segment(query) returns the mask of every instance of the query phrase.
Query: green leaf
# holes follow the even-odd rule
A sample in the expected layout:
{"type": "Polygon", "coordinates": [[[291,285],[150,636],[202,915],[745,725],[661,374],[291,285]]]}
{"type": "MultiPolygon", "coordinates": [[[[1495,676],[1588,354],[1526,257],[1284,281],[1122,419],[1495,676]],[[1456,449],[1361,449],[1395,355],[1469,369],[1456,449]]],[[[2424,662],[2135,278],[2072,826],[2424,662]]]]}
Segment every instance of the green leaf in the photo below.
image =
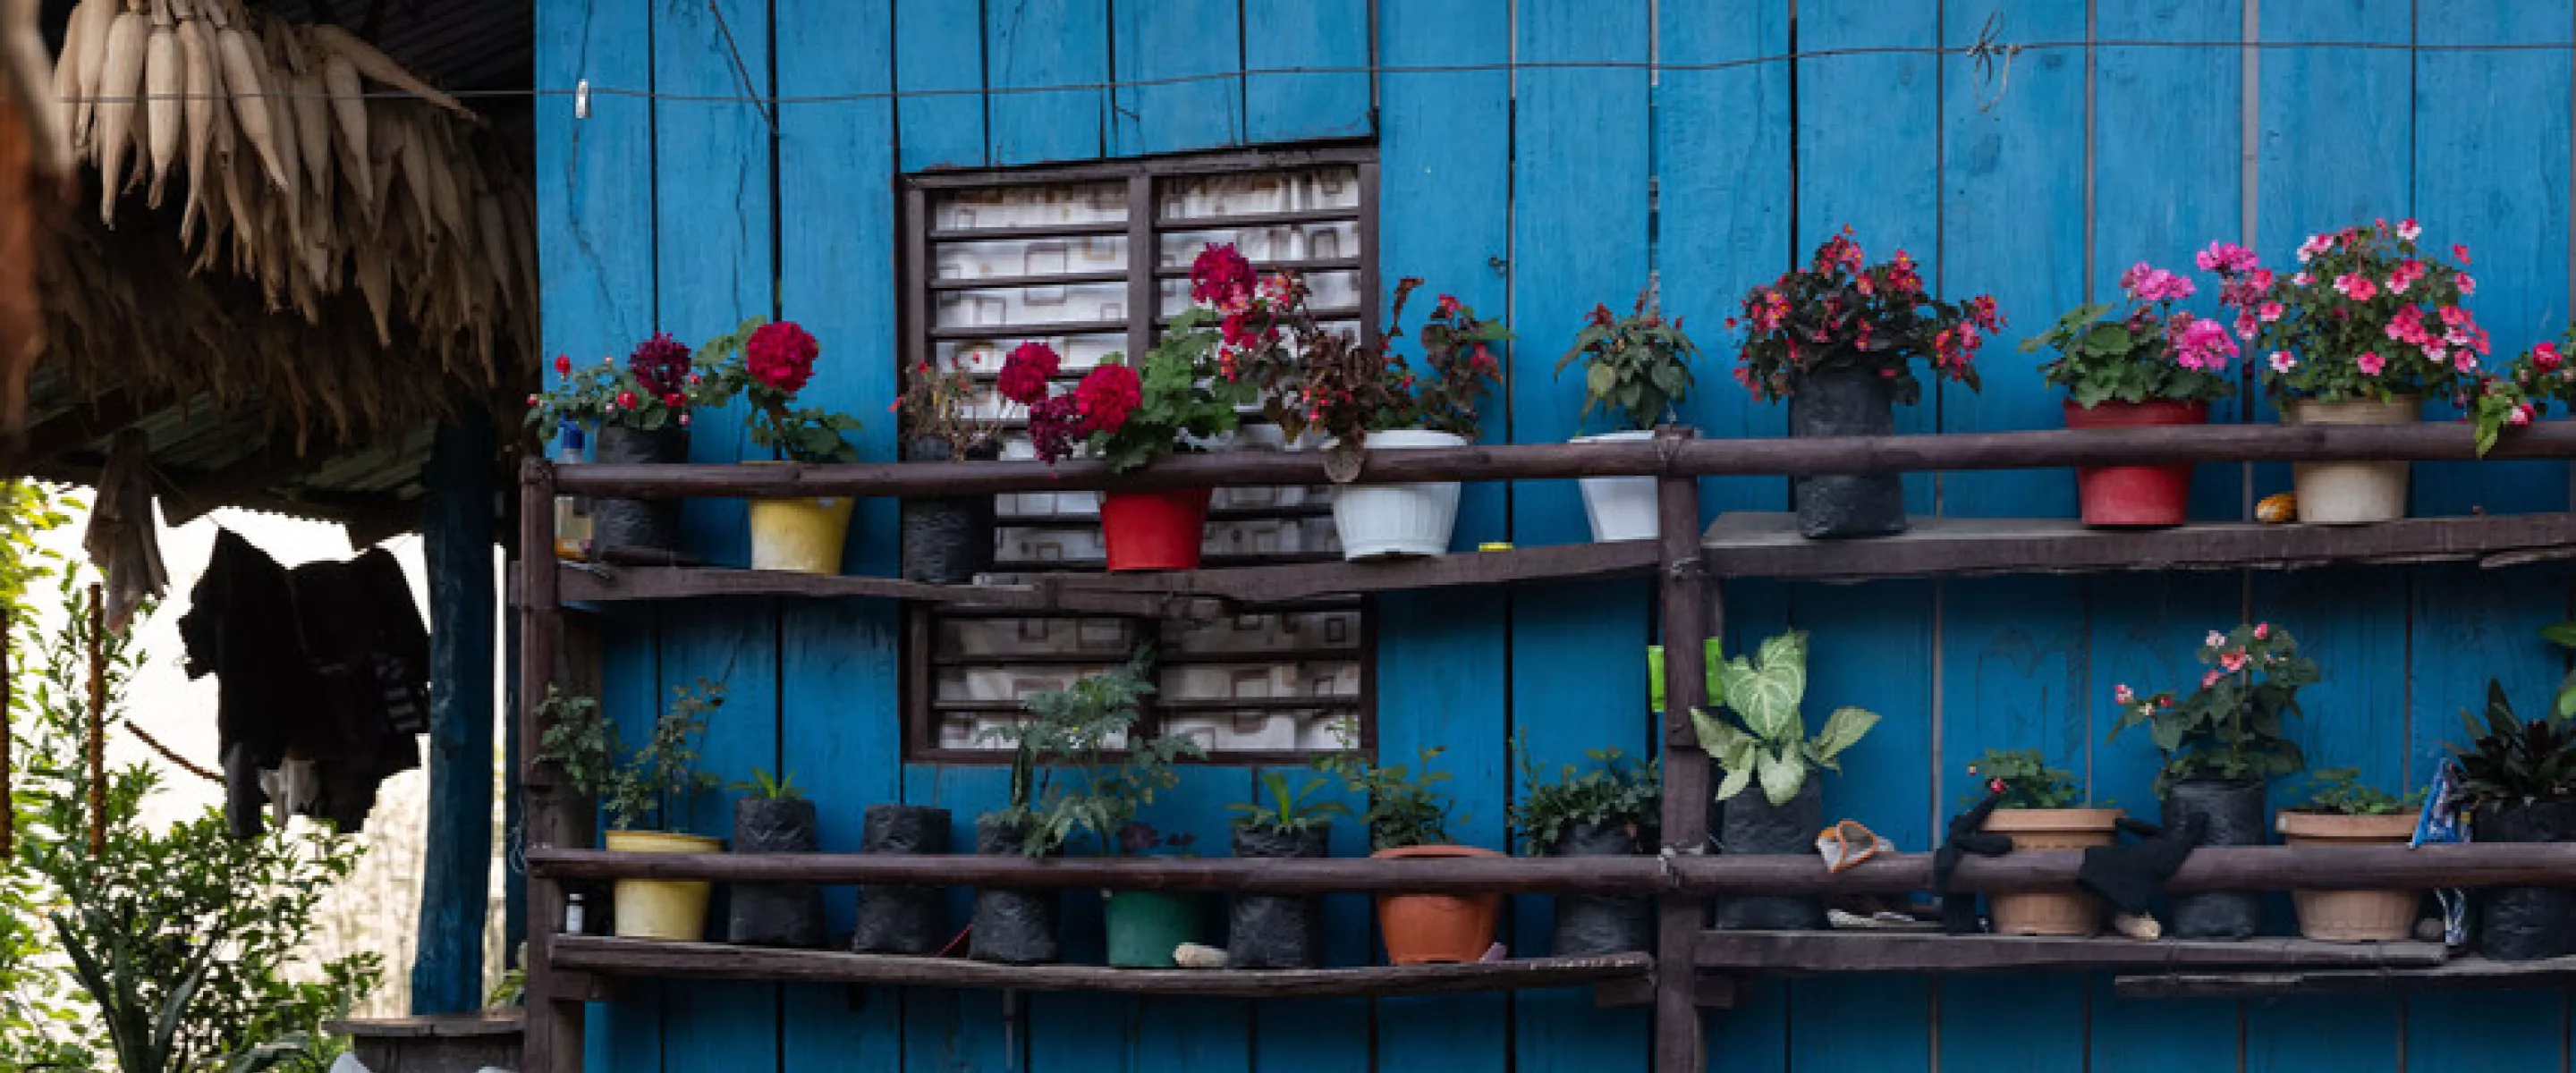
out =
{"type": "Polygon", "coordinates": [[[1766,799],[1774,806],[1783,806],[1796,797],[1808,773],[1807,764],[1785,747],[1782,751],[1761,753],[1758,760],[1758,773],[1766,799]]]}
{"type": "Polygon", "coordinates": [[[2576,622],[2562,622],[2540,628],[2540,635],[2550,642],[2566,648],[2576,648],[2576,622]]]}
{"type": "Polygon", "coordinates": [[[1833,711],[1813,744],[1819,759],[1830,762],[1844,750],[1855,744],[1875,726],[1881,717],[1875,713],[1856,707],[1846,706],[1833,711]]]}
{"type": "Polygon", "coordinates": [[[1754,768],[1749,765],[1726,769],[1726,776],[1722,781],[1716,793],[1716,800],[1723,801],[1731,799],[1742,793],[1750,784],[1754,775],[1754,768]]]}
{"type": "Polygon", "coordinates": [[[1713,758],[1729,757],[1739,745],[1749,740],[1749,736],[1739,729],[1709,714],[1705,709],[1695,708],[1690,713],[1701,750],[1713,758]]]}

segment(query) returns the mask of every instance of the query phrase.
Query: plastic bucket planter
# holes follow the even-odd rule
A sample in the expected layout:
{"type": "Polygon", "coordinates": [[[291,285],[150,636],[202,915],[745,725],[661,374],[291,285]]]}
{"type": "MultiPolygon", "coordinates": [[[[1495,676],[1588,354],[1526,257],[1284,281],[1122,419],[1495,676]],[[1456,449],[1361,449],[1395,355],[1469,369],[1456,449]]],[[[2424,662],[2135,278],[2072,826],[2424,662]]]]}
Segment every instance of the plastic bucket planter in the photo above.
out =
{"type": "MultiPolygon", "coordinates": [[[[1582,478],[1579,482],[1587,516],[1596,542],[1609,542],[1656,539],[1660,534],[1657,483],[1653,477],[1611,477],[1603,478],[1582,478]]],[[[1655,432],[1646,430],[1577,437],[1575,443],[1651,441],[1655,432]]]]}
{"type": "Polygon", "coordinates": [[[1108,965],[1123,968],[1176,968],[1174,952],[1180,945],[1202,941],[1205,916],[1205,896],[1192,892],[1132,890],[1105,893],[1104,910],[1108,965]]]}
{"type": "MultiPolygon", "coordinates": [[[[1377,902],[1380,927],[1390,963],[1400,965],[1477,962],[1491,948],[1501,906],[1500,893],[1462,896],[1409,894],[1380,895],[1377,902]]],[[[1438,845],[1381,850],[1371,855],[1378,859],[1501,857],[1496,851],[1471,847],[1438,845]]]]}
{"type": "Polygon", "coordinates": [[[812,499],[760,499],[749,502],[752,569],[838,575],[855,502],[850,496],[812,499]]]}
{"type": "MultiPolygon", "coordinates": [[[[2409,939],[2422,895],[2413,890],[2293,890],[2292,896],[2302,938],[2331,942],[2379,942],[2409,939]]],[[[2276,815],[2276,827],[2287,845],[2351,846],[2377,844],[2403,844],[2411,840],[2418,816],[2410,812],[2369,816],[2287,811],[2276,815]]]]}
{"type": "MultiPolygon", "coordinates": [[[[2105,908],[2099,898],[2073,888],[2057,891],[1989,895],[1993,931],[1999,934],[2033,936],[2091,936],[2101,929],[2105,908]]],[[[2014,850],[2053,849],[2079,849],[2112,844],[2121,809],[2060,809],[1997,809],[1988,816],[1984,831],[2009,836],[2014,850]]]]}
{"type": "MultiPolygon", "coordinates": [[[[2077,467],[2077,481],[2083,523],[2098,527],[2171,527],[2185,523],[2193,465],[2187,464],[2077,467]]],[[[2206,424],[2209,406],[2204,402],[2155,401],[2140,403],[2105,401],[2089,409],[2069,400],[2063,404],[2066,427],[2073,430],[2206,424]]]]}
{"type": "MultiPolygon", "coordinates": [[[[703,940],[711,884],[701,881],[619,879],[614,883],[613,894],[616,937],[696,943],[703,940]]],[[[724,848],[721,840],[713,837],[642,831],[612,831],[606,834],[606,849],[615,852],[667,854],[719,853],[724,848]]]]}
{"type": "MultiPolygon", "coordinates": [[[[1826,363],[1798,378],[1789,397],[1788,423],[1791,437],[1799,439],[1856,436],[1884,437],[1894,434],[1893,395],[1889,380],[1862,366],[1856,358],[1827,359],[1826,363]]],[[[1800,534],[1811,539],[1873,537],[1905,532],[1909,526],[1901,477],[1895,473],[1800,476],[1791,481],[1800,534]]]]}
{"type": "MultiPolygon", "coordinates": [[[[2392,521],[2407,516],[2410,464],[2406,462],[2333,461],[2293,463],[2293,477],[2298,520],[2304,524],[2339,525],[2392,521]]],[[[2354,426],[2411,424],[2420,418],[2421,402],[2410,395],[2387,402],[2364,400],[2337,401],[2291,400],[2283,410],[2283,422],[2294,425],[2354,426]]]]}
{"type": "MultiPolygon", "coordinates": [[[[1339,541],[1347,560],[1387,557],[1444,555],[1449,548],[1460,492],[1458,482],[1441,483],[1376,485],[1347,485],[1336,489],[1333,511],[1339,541]]],[[[1364,449],[1371,451],[1465,446],[1466,438],[1449,433],[1406,429],[1375,432],[1366,436],[1364,449]]]]}
{"type": "Polygon", "coordinates": [[[1101,492],[1100,518],[1106,547],[1107,569],[1112,572],[1197,569],[1212,490],[1205,488],[1146,491],[1101,492]]]}

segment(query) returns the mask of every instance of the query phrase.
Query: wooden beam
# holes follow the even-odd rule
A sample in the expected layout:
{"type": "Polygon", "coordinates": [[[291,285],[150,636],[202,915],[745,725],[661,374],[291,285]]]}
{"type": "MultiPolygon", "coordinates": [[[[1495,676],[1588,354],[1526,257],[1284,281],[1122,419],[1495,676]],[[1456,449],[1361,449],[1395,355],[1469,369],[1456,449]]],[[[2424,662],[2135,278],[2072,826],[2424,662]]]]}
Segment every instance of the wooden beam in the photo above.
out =
{"type": "Polygon", "coordinates": [[[1042,583],[1066,592],[1114,591],[1155,594],[1167,597],[1212,597],[1252,604],[1285,602],[1323,596],[1514,583],[1527,581],[1588,579],[1643,574],[1656,567],[1660,552],[1655,542],[1644,540],[1550,546],[1371,561],[1342,561],[1146,574],[1065,575],[1046,578],[1042,583]]]}
{"type": "MultiPolygon", "coordinates": [[[[1932,854],[1884,854],[1839,873],[1828,872],[1821,859],[1802,855],[1698,855],[1568,858],[1477,858],[1434,860],[1178,858],[1028,858],[978,855],[810,854],[639,854],[533,845],[527,854],[533,874],[558,879],[636,878],[820,884],[876,883],[1047,888],[1149,889],[1310,893],[1349,891],[1641,894],[1889,894],[1929,889],[1932,854]]],[[[2407,889],[2496,886],[2576,886],[2576,843],[2439,845],[2207,847],[2193,852],[2165,887],[2174,891],[2292,889],[2407,889]]],[[[2084,854],[2066,850],[2021,852],[1963,861],[1953,876],[1953,889],[1979,892],[2026,892],[2071,886],[2084,854]]]]}
{"type": "Polygon", "coordinates": [[[1950,972],[2068,970],[2126,966],[2201,965],[2315,965],[2385,967],[2439,966],[2446,956],[2439,943],[2349,944],[2263,936],[2240,941],[2140,940],[2107,937],[2085,938],[1913,933],[1705,931],[1697,936],[1695,963],[1703,968],[1768,972],[1950,972]]]}
{"type": "Polygon", "coordinates": [[[562,601],[578,604],[731,596],[835,598],[866,597],[919,601],[958,607],[982,607],[1197,619],[1219,618],[1234,612],[1232,607],[1218,599],[1111,590],[1101,591],[1069,585],[935,585],[889,578],[814,575],[779,571],[674,567],[623,567],[600,564],[554,564],[549,558],[535,568],[559,573],[562,601]]]}
{"type": "Polygon", "coordinates": [[[1212,997],[1281,998],[1418,995],[1556,987],[1640,978],[1653,971],[1653,958],[1641,953],[1454,964],[1301,970],[1125,969],[1083,965],[1009,966],[964,960],[563,935],[554,944],[554,957],[562,967],[597,973],[685,978],[1001,989],[1028,991],[1088,991],[1212,997]]]}
{"type": "MultiPolygon", "coordinates": [[[[1491,445],[1367,453],[1357,483],[1558,479],[1611,476],[1815,475],[1955,470],[2044,469],[2128,463],[2336,460],[2465,459],[2476,458],[2471,428],[2455,422],[2398,426],[2207,426],[1868,437],[1491,445]]],[[[887,463],[843,465],[591,465],[564,467],[559,485],[570,494],[630,498],[974,495],[1009,492],[1317,484],[1327,481],[1320,452],[1237,452],[1167,458],[1125,474],[1096,461],[887,463]]],[[[2576,458],[2576,421],[2551,421],[2508,434],[2490,458],[2576,458]]]]}
{"type": "MultiPolygon", "coordinates": [[[[521,662],[518,718],[523,742],[543,742],[544,723],[539,706],[550,684],[558,680],[562,623],[554,565],[553,466],[541,457],[529,457],[522,462],[519,494],[519,546],[525,550],[520,587],[521,662]]],[[[555,878],[532,870],[526,885],[528,904],[528,942],[524,1006],[529,1013],[520,1068],[536,1073],[581,1068],[585,1014],[580,995],[557,978],[558,967],[551,948],[563,931],[563,892],[555,878]]],[[[512,776],[520,780],[526,795],[525,852],[536,854],[567,845],[589,845],[588,838],[572,839],[583,830],[575,816],[587,804],[577,800],[555,766],[538,762],[528,749],[512,776]]]]}
{"type": "Polygon", "coordinates": [[[2520,561],[2576,557],[2576,513],[2421,518],[2358,526],[2319,526],[2222,523],[2153,530],[2088,529],[2075,519],[1991,519],[1921,518],[1904,534],[1859,541],[1819,541],[1800,537],[1791,513],[1751,512],[1720,514],[1701,538],[1711,572],[1718,576],[1837,581],[1982,574],[2194,570],[2286,569],[2334,563],[2474,562],[2505,555],[2520,561]]]}
{"type": "Polygon", "coordinates": [[[430,634],[429,801],[411,988],[413,1015],[453,1014],[482,1008],[484,926],[488,908],[492,829],[496,642],[493,555],[495,434],[490,414],[478,406],[457,422],[439,427],[426,476],[429,494],[423,526],[431,621],[437,628],[430,634]]]}
{"type": "Polygon", "coordinates": [[[2114,980],[2115,994],[2123,998],[2225,998],[2427,990],[2492,990],[2565,987],[2576,980],[2576,956],[2517,962],[2495,961],[2476,956],[2465,956],[2429,968],[2339,969],[2118,975],[2114,980]]]}
{"type": "MultiPolygon", "coordinates": [[[[1687,853],[1707,844],[1707,803],[1712,787],[1708,756],[1699,749],[1688,713],[1706,703],[1702,650],[1711,628],[1707,608],[1716,587],[1706,583],[1696,537],[1699,515],[1696,479],[1668,475],[1657,482],[1659,536],[1656,542],[1664,665],[1665,722],[1660,760],[1664,791],[1660,821],[1666,847],[1687,853]]],[[[1658,1073],[1696,1073],[1706,1067],[1699,979],[1678,967],[1689,964],[1693,937],[1708,923],[1705,897],[1669,890],[1658,899],[1658,959],[1678,970],[1660,975],[1655,995],[1654,1066],[1658,1073]]],[[[1657,442],[1658,447],[1679,448],[1687,435],[1664,429],[1657,442]]]]}

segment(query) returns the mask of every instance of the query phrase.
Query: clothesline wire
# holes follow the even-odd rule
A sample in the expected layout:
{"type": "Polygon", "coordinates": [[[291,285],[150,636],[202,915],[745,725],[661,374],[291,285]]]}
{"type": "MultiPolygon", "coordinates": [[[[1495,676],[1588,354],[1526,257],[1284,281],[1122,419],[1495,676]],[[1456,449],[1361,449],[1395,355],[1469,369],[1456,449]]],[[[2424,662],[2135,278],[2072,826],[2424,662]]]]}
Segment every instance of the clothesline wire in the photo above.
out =
{"type": "MultiPolygon", "coordinates": [[[[1822,58],[1881,56],[1963,56],[1982,61],[2023,52],[2127,48],[2283,51],[2344,50],[2410,53],[2523,52],[2576,52],[2576,41],[2538,42],[2430,43],[2367,41],[2296,41],[2099,39],[2023,42],[1984,41],[1964,46],[1870,46],[1802,51],[1706,62],[1617,61],[1510,61],[1456,64],[1377,64],[1271,67],[1147,78],[1015,86],[917,88],[795,95],[695,94],[606,85],[456,90],[446,94],[455,99],[488,100],[586,96],[673,102],[775,106],[1098,91],[1227,82],[1248,78],[1305,76],[1512,73],[1524,71],[1634,71],[1658,74],[1717,72],[1822,58]]],[[[64,98],[69,103],[138,103],[160,100],[272,98],[334,99],[331,94],[280,90],[251,94],[149,94],[64,98]]],[[[398,89],[359,93],[370,100],[422,100],[418,95],[398,89]]]]}

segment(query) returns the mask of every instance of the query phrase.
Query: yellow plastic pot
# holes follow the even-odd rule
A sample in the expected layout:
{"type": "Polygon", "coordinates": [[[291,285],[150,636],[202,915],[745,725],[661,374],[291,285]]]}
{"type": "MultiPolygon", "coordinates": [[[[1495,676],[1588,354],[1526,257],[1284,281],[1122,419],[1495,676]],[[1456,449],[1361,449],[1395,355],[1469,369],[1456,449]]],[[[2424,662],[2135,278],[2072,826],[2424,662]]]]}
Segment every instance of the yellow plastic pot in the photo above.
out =
{"type": "MultiPolygon", "coordinates": [[[[694,942],[703,941],[711,883],[700,881],[644,880],[620,879],[614,885],[615,936],[625,938],[694,942]]],[[[713,837],[641,831],[610,831],[606,836],[606,849],[615,852],[668,854],[721,853],[722,841],[713,837]]]]}
{"type": "Polygon", "coordinates": [[[839,575],[855,501],[851,496],[813,499],[755,499],[749,505],[752,568],[757,569],[799,572],[823,575],[839,575]]]}

